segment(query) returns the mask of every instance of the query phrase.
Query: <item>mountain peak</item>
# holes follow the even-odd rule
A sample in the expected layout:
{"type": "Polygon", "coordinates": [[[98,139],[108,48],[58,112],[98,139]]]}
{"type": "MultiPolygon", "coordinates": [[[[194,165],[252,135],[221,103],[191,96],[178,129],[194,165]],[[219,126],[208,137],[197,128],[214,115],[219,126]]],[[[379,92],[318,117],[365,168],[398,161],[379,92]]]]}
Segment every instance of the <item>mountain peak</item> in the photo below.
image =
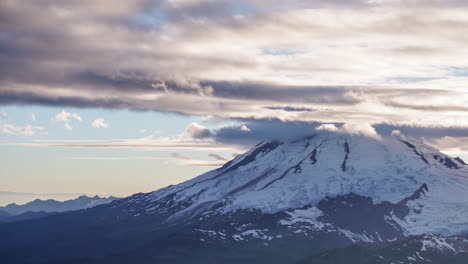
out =
{"type": "Polygon", "coordinates": [[[27,212],[62,212],[83,209],[110,202],[117,199],[114,197],[102,198],[98,196],[90,197],[83,195],[75,199],[68,200],[63,202],[50,199],[46,200],[36,199],[30,202],[23,205],[18,205],[14,203],[8,205],[4,207],[0,207],[0,211],[4,211],[13,216],[23,214],[27,212]]]}
{"type": "MultiPolygon", "coordinates": [[[[237,210],[250,209],[260,210],[265,213],[274,213],[293,208],[301,208],[305,206],[314,206],[325,197],[332,197],[352,193],[371,198],[375,204],[385,201],[397,203],[412,195],[418,190],[428,195],[424,199],[452,202],[455,196],[460,197],[459,202],[464,201],[467,208],[468,200],[465,193],[468,189],[467,169],[462,163],[417,140],[399,135],[379,138],[322,131],[309,136],[289,141],[265,141],[258,144],[244,154],[238,156],[220,168],[206,173],[184,183],[164,188],[141,197],[149,202],[148,209],[157,211],[162,200],[174,206],[185,205],[167,218],[172,222],[189,216],[194,217],[201,213],[216,210],[222,213],[229,213],[237,210]]],[[[415,199],[409,199],[407,203],[413,203],[415,199]]],[[[460,221],[454,218],[453,222],[460,221]]]]}

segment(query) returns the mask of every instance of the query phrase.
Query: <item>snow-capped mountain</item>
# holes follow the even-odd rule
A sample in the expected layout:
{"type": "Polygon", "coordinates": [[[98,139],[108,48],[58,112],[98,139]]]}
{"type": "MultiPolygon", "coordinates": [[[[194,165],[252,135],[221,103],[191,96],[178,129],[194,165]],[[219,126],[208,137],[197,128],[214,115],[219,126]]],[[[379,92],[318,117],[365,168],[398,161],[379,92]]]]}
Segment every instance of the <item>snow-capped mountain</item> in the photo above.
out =
{"type": "Polygon", "coordinates": [[[410,210],[404,218],[392,216],[404,230],[406,234],[434,233],[448,235],[456,234],[468,230],[468,168],[461,159],[454,159],[423,143],[397,135],[380,139],[332,133],[320,133],[304,139],[287,142],[264,142],[220,168],[202,175],[184,183],[122,201],[130,205],[136,202],[141,204],[138,214],[150,214],[171,211],[172,206],[185,205],[168,215],[167,222],[194,217],[203,213],[215,213],[224,214],[242,209],[255,209],[268,214],[309,206],[310,216],[318,216],[322,213],[316,207],[326,197],[334,197],[351,193],[371,198],[374,203],[388,202],[398,204],[404,200],[410,210]],[[417,199],[406,199],[423,187],[423,194],[417,199]]]}
{"type": "MultiPolygon", "coordinates": [[[[223,166],[186,182],[144,194],[138,194],[90,209],[56,215],[33,221],[0,226],[0,248],[11,249],[27,247],[33,255],[37,243],[50,254],[40,255],[40,260],[51,258],[96,257],[96,263],[236,263],[242,261],[249,263],[293,263],[320,251],[357,243],[395,243],[414,235],[430,234],[447,236],[468,233],[468,166],[460,159],[452,158],[421,142],[399,135],[379,138],[328,132],[320,132],[308,137],[285,142],[274,141],[261,143],[223,166]]],[[[5,256],[16,260],[21,259],[8,250],[5,256]]]]}

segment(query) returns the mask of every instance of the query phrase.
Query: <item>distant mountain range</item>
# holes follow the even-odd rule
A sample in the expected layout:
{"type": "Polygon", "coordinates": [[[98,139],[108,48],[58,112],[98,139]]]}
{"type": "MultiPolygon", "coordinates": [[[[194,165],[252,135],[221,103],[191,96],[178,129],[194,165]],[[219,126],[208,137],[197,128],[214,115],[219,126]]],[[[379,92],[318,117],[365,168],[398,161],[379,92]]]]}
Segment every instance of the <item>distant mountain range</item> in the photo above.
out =
{"type": "Polygon", "coordinates": [[[327,132],[321,132],[308,137],[287,141],[262,142],[223,166],[185,182],[149,193],[141,193],[88,209],[62,213],[38,219],[0,224],[0,262],[15,264],[44,263],[130,264],[164,263],[245,264],[344,263],[348,264],[433,263],[468,263],[468,176],[468,166],[460,159],[452,158],[417,140],[398,135],[390,137],[378,138],[327,132]]]}
{"type": "Polygon", "coordinates": [[[43,200],[37,199],[23,205],[18,205],[14,203],[0,208],[0,222],[10,222],[14,221],[38,218],[48,215],[62,212],[71,211],[89,208],[99,205],[108,203],[117,199],[116,197],[112,197],[102,198],[98,196],[91,197],[85,196],[81,196],[75,199],[64,201],[63,202],[50,199],[48,200],[43,200]]]}

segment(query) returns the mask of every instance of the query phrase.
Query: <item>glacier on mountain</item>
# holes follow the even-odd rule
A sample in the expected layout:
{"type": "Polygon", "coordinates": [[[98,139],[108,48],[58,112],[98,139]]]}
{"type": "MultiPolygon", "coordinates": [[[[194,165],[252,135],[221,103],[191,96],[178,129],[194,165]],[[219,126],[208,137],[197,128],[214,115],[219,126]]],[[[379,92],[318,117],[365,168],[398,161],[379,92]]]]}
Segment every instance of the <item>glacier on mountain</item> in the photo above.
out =
{"type": "Polygon", "coordinates": [[[211,211],[224,214],[238,210],[254,209],[269,214],[287,210],[308,207],[318,215],[317,203],[327,197],[334,197],[351,193],[371,198],[374,203],[388,202],[396,204],[409,197],[423,185],[429,189],[416,199],[408,199],[404,202],[410,209],[407,216],[402,219],[396,217],[395,221],[404,229],[407,235],[428,233],[448,235],[457,234],[468,230],[468,167],[459,159],[454,159],[419,141],[402,135],[374,138],[363,136],[322,131],[308,137],[287,142],[274,141],[261,143],[218,169],[206,173],[189,181],[134,198],[146,201],[148,214],[169,210],[163,205],[185,204],[168,218],[168,222],[189,218],[211,211]]]}

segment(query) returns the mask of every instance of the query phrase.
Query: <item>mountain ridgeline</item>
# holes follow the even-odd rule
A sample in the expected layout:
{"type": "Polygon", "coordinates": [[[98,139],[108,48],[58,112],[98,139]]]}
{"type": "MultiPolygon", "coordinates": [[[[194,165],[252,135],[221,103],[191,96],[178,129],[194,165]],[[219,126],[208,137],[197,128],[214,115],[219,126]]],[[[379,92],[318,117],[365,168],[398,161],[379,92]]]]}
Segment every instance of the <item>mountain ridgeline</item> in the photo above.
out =
{"type": "Polygon", "coordinates": [[[90,197],[84,195],[75,199],[63,201],[58,201],[50,199],[48,200],[42,200],[38,199],[22,205],[10,204],[4,207],[0,207],[0,222],[10,222],[38,218],[57,213],[78,210],[88,208],[99,205],[108,203],[117,199],[116,197],[112,197],[102,198],[98,196],[90,197]]]}
{"type": "Polygon", "coordinates": [[[358,135],[321,132],[311,136],[286,142],[263,142],[219,168],[177,185],[168,187],[149,193],[141,193],[106,204],[82,210],[57,214],[34,220],[0,224],[0,260],[9,263],[239,263],[427,263],[447,263],[451,261],[467,261],[468,240],[463,237],[468,231],[468,166],[459,158],[452,158],[421,142],[398,135],[376,139],[358,135]]]}

